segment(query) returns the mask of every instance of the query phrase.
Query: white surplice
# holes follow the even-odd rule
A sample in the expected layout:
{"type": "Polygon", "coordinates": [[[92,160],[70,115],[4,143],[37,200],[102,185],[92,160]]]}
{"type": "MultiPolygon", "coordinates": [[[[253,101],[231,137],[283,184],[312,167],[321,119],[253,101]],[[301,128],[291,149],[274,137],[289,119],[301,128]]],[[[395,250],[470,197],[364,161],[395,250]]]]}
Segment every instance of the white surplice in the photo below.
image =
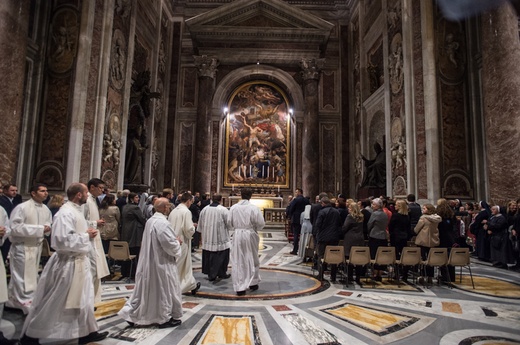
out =
{"type": "Polygon", "coordinates": [[[86,232],[88,225],[85,219],[80,206],[69,201],[63,205],[55,216],[52,234],[52,241],[55,252],[48,261],[43,272],[35,294],[32,306],[24,323],[23,332],[30,337],[42,339],[73,339],[87,335],[98,330],[94,314],[94,290],[89,256],[95,255],[95,250],[89,236],[86,232]]]}
{"type": "Polygon", "coordinates": [[[183,294],[196,288],[197,283],[193,275],[191,252],[191,240],[195,231],[195,228],[192,219],[192,214],[185,204],[181,203],[170,213],[168,219],[172,227],[176,237],[180,237],[182,241],[181,250],[182,251],[181,256],[177,262],[177,266],[179,273],[179,277],[181,281],[181,289],[183,294]]]}
{"type": "MultiPolygon", "coordinates": [[[[4,303],[8,300],[7,285],[5,266],[2,258],[2,262],[0,264],[0,304],[4,303]]],[[[0,238],[0,246],[2,246],[10,231],[9,226],[9,219],[7,214],[4,208],[0,206],[0,226],[4,226],[6,228],[6,232],[2,238],[0,238]]],[[[4,308],[1,305],[0,308],[4,308]]],[[[1,315],[1,309],[0,312],[1,315]]]]}
{"type": "Polygon", "coordinates": [[[232,268],[232,273],[233,287],[235,291],[245,291],[249,286],[256,285],[261,281],[260,272],[260,264],[258,256],[259,244],[259,237],[258,233],[265,225],[265,221],[259,208],[248,201],[250,200],[241,200],[230,208],[229,219],[230,224],[234,231],[230,256],[232,268]]]}
{"type": "Polygon", "coordinates": [[[202,241],[202,249],[205,250],[214,252],[226,250],[231,247],[231,243],[229,235],[231,228],[229,224],[229,210],[221,205],[215,206],[208,206],[203,209],[200,214],[197,229],[197,231],[201,233],[202,241]]]}
{"type": "Polygon", "coordinates": [[[9,298],[6,304],[9,307],[20,309],[26,314],[29,310],[37,286],[38,272],[42,244],[44,236],[44,225],[51,226],[52,222],[52,215],[47,206],[36,202],[32,199],[29,200],[15,207],[11,214],[10,220],[11,230],[9,237],[12,244],[9,250],[11,278],[9,285],[8,292],[9,298]]]}
{"type": "Polygon", "coordinates": [[[162,324],[172,319],[180,319],[182,315],[182,300],[180,282],[177,266],[177,261],[181,255],[181,247],[173,231],[171,225],[163,214],[156,212],[146,223],[141,246],[140,256],[136,273],[136,284],[132,295],[118,314],[124,319],[139,325],[150,325],[155,323],[162,324]]]}
{"type": "MultiPolygon", "coordinates": [[[[96,303],[101,301],[101,278],[110,275],[110,273],[107,262],[101,239],[101,236],[96,236],[93,241],[96,251],[96,255],[91,258],[91,264],[96,303]]],[[[97,220],[101,219],[96,199],[92,194],[88,193],[88,198],[86,204],[83,205],[85,217],[90,227],[97,228],[97,220]]]]}

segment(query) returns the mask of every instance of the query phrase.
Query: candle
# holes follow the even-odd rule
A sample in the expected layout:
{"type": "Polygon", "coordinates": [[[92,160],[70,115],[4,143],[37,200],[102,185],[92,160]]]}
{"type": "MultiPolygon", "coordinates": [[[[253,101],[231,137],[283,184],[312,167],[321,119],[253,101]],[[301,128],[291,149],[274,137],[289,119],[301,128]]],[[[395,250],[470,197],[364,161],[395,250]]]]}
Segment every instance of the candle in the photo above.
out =
{"type": "Polygon", "coordinates": [[[234,191],[234,184],[232,184],[232,191],[234,191]]]}
{"type": "Polygon", "coordinates": [[[262,166],[262,178],[266,177],[265,176],[265,166],[262,166]]]}
{"type": "Polygon", "coordinates": [[[269,172],[270,168],[268,166],[267,171],[267,178],[269,178],[269,172]]]}
{"type": "Polygon", "coordinates": [[[173,180],[173,187],[175,187],[175,177],[173,180]]]}
{"type": "Polygon", "coordinates": [[[252,167],[250,164],[250,177],[252,177],[252,167]]]}
{"type": "Polygon", "coordinates": [[[278,193],[280,193],[280,186],[276,187],[278,188],[278,193]]]}

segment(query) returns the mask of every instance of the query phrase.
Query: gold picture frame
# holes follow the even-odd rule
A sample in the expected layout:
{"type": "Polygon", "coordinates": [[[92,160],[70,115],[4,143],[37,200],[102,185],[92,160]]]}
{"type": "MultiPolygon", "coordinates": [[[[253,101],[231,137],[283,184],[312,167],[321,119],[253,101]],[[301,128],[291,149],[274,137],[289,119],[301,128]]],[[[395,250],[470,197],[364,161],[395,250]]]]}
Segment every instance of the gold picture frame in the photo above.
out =
{"type": "Polygon", "coordinates": [[[248,186],[255,187],[261,186],[268,189],[288,188],[290,181],[291,114],[288,100],[284,92],[275,84],[264,81],[250,81],[239,86],[232,94],[228,103],[228,111],[226,115],[225,152],[223,186],[232,188],[248,186]]]}

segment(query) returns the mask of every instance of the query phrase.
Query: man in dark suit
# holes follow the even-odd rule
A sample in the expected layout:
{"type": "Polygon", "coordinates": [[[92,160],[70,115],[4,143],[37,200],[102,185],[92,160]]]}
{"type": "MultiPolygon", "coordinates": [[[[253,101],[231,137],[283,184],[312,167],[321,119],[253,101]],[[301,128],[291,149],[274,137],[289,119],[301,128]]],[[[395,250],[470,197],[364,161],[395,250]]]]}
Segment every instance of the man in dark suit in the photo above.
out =
{"type": "MultiPolygon", "coordinates": [[[[20,194],[18,194],[18,189],[16,185],[12,184],[7,184],[3,186],[3,195],[0,196],[0,204],[5,210],[8,216],[10,217],[12,211],[18,204],[22,203],[22,199],[20,194]]],[[[3,262],[5,262],[7,258],[10,248],[11,244],[10,239],[6,238],[2,247],[1,248],[3,262]]]]}
{"type": "Polygon", "coordinates": [[[296,255],[298,251],[299,245],[299,239],[301,228],[300,217],[305,208],[305,206],[310,204],[307,198],[303,197],[303,190],[300,188],[296,188],[295,196],[288,207],[287,211],[287,215],[291,220],[291,229],[293,233],[293,244],[294,246],[291,254],[296,255]]]}

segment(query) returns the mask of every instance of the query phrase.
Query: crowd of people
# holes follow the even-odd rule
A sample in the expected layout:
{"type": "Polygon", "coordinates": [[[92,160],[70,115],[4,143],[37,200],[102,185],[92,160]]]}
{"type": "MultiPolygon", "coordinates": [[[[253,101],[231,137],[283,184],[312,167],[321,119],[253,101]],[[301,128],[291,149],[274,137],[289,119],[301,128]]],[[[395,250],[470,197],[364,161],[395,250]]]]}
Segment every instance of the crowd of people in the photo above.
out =
{"type": "MultiPolygon", "coordinates": [[[[520,199],[511,201],[504,207],[497,205],[490,206],[485,200],[478,203],[467,202],[463,203],[458,199],[450,200],[440,198],[435,205],[429,204],[418,205],[415,195],[409,194],[406,199],[392,199],[384,196],[362,200],[347,199],[343,194],[333,197],[326,193],[316,196],[315,203],[311,205],[310,198],[304,197],[301,188],[296,188],[294,197],[286,209],[286,217],[290,222],[294,240],[294,248],[290,254],[298,255],[304,260],[309,259],[309,252],[305,250],[312,241],[314,245],[314,268],[318,270],[320,280],[327,269],[327,263],[321,264],[327,245],[337,245],[343,242],[345,257],[348,260],[352,246],[369,246],[371,259],[375,259],[378,248],[382,246],[392,246],[396,248],[396,258],[400,259],[403,248],[412,243],[421,248],[422,259],[426,261],[430,248],[437,247],[450,249],[456,247],[469,247],[473,255],[480,261],[489,262],[495,267],[520,271],[519,243],[520,219],[520,199]],[[300,239],[304,239],[304,243],[299,243],[300,239]]],[[[362,267],[350,267],[347,279],[352,282],[356,271],[356,282],[361,283],[359,278],[367,274],[362,267]]],[[[452,282],[455,278],[454,267],[441,270],[440,282],[452,282]]],[[[374,265],[371,273],[373,280],[380,281],[387,267],[374,265]]],[[[420,277],[419,282],[431,284],[433,280],[433,268],[426,267],[425,277],[420,277]]],[[[336,281],[337,269],[334,265],[330,269],[330,281],[336,281]]],[[[407,281],[409,269],[404,268],[400,279],[407,281]]]]}
{"type": "Polygon", "coordinates": [[[5,185],[0,200],[0,235],[4,264],[0,264],[0,319],[5,306],[20,310],[26,316],[21,339],[7,339],[0,333],[0,344],[39,344],[40,339],[64,340],[77,339],[79,344],[99,341],[107,337],[108,332],[99,332],[94,313],[96,303],[101,301],[101,281],[115,277],[117,266],[109,263],[105,254],[109,253],[111,241],[127,241],[130,254],[135,255],[137,263],[132,270],[129,260],[121,262],[121,279],[135,279],[135,287],[131,296],[118,314],[132,326],[156,325],[160,328],[177,327],[182,321],[182,293],[196,294],[202,285],[193,276],[191,253],[201,245],[202,253],[202,270],[212,284],[231,277],[236,295],[243,296],[249,291],[259,290],[260,266],[258,257],[259,231],[266,225],[260,209],[249,202],[253,190],[246,188],[241,191],[242,200],[229,209],[220,205],[223,196],[215,194],[211,198],[185,191],[175,195],[172,189],[164,189],[161,195],[136,194],[128,190],[120,191],[117,196],[111,194],[102,180],[93,177],[87,184],[73,183],[67,188],[67,197],[54,196],[50,197],[46,185],[36,184],[30,190],[31,198],[23,203],[14,185],[5,185]],[[39,275],[40,257],[44,241],[48,242],[54,252],[39,275]],[[8,284],[4,263],[8,263],[10,278],[8,284]],[[232,274],[226,273],[230,262],[233,268],[232,274]],[[230,231],[234,231],[234,240],[230,239],[230,231]]]}

